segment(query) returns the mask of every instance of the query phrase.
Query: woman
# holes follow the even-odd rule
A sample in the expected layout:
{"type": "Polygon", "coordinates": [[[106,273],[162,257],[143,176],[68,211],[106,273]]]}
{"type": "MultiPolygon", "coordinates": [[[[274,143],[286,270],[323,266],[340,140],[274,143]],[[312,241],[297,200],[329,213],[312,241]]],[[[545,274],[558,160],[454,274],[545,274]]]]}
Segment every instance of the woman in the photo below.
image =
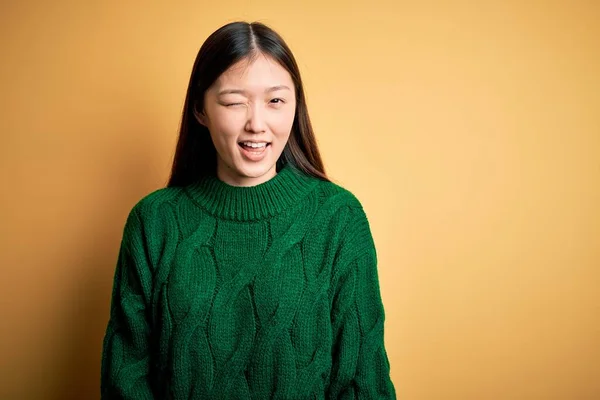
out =
{"type": "Polygon", "coordinates": [[[103,346],[101,389],[103,399],[395,399],[384,341],[384,311],[379,288],[376,251],[366,216],[359,200],[349,191],[327,180],[310,122],[299,71],[291,51],[280,36],[264,24],[237,22],[225,25],[212,34],[202,46],[195,61],[184,106],[178,145],[168,186],[144,197],[132,208],[126,223],[114,279],[110,316],[103,346]]]}

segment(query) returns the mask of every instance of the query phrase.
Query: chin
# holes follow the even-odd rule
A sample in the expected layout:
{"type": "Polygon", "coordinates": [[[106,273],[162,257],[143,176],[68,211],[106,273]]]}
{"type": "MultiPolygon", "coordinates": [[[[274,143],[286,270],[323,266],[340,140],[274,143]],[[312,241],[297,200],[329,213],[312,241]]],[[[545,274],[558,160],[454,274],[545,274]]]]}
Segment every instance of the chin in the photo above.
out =
{"type": "Polygon", "coordinates": [[[243,176],[250,178],[259,178],[270,172],[272,168],[275,168],[275,163],[269,163],[265,162],[258,165],[250,166],[244,165],[240,168],[237,168],[238,173],[243,176]]]}

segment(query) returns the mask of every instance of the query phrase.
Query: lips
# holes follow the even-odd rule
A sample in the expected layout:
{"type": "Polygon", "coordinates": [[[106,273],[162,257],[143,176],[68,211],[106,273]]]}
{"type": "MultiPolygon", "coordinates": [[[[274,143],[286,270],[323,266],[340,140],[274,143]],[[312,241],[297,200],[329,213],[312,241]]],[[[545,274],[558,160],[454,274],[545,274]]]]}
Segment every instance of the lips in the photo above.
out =
{"type": "Polygon", "coordinates": [[[266,146],[255,148],[250,147],[246,146],[239,142],[238,144],[241,150],[241,153],[246,160],[251,161],[261,161],[265,156],[269,150],[271,143],[267,143],[266,146]]]}

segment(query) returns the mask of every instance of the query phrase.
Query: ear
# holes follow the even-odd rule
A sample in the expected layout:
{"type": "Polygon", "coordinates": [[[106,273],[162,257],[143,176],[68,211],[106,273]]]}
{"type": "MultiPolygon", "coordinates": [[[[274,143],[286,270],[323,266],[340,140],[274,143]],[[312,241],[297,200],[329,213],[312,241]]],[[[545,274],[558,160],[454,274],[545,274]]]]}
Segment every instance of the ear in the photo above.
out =
{"type": "Polygon", "coordinates": [[[202,125],[207,126],[207,119],[206,115],[204,111],[200,112],[198,111],[196,107],[194,107],[194,116],[198,122],[202,125]]]}

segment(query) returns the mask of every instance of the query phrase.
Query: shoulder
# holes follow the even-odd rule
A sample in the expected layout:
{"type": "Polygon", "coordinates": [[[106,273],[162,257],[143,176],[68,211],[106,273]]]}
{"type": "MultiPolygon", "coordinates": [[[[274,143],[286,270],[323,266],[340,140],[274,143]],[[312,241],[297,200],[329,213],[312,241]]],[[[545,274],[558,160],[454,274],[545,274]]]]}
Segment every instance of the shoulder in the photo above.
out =
{"type": "Polygon", "coordinates": [[[179,234],[178,230],[173,228],[178,226],[180,204],[180,200],[184,192],[184,188],[178,187],[167,187],[154,190],[144,195],[131,207],[127,216],[123,231],[123,242],[136,241],[143,244],[141,248],[146,248],[147,256],[154,266],[160,258],[161,249],[163,249],[166,242],[174,239],[177,240],[179,234]]]}
{"type": "Polygon", "coordinates": [[[159,217],[164,215],[166,210],[173,209],[184,192],[184,187],[163,187],[147,193],[138,199],[130,209],[128,219],[137,219],[142,222],[159,217]]]}
{"type": "Polygon", "coordinates": [[[324,203],[331,203],[340,208],[347,208],[363,210],[363,206],[357,195],[349,189],[341,184],[334,181],[320,181],[318,188],[318,195],[322,198],[324,203]]]}
{"type": "Polygon", "coordinates": [[[344,236],[347,235],[358,236],[360,240],[370,236],[370,226],[365,209],[358,195],[348,187],[334,181],[321,181],[315,192],[319,202],[317,214],[314,217],[315,221],[320,220],[326,221],[328,228],[340,233],[344,236]]]}

